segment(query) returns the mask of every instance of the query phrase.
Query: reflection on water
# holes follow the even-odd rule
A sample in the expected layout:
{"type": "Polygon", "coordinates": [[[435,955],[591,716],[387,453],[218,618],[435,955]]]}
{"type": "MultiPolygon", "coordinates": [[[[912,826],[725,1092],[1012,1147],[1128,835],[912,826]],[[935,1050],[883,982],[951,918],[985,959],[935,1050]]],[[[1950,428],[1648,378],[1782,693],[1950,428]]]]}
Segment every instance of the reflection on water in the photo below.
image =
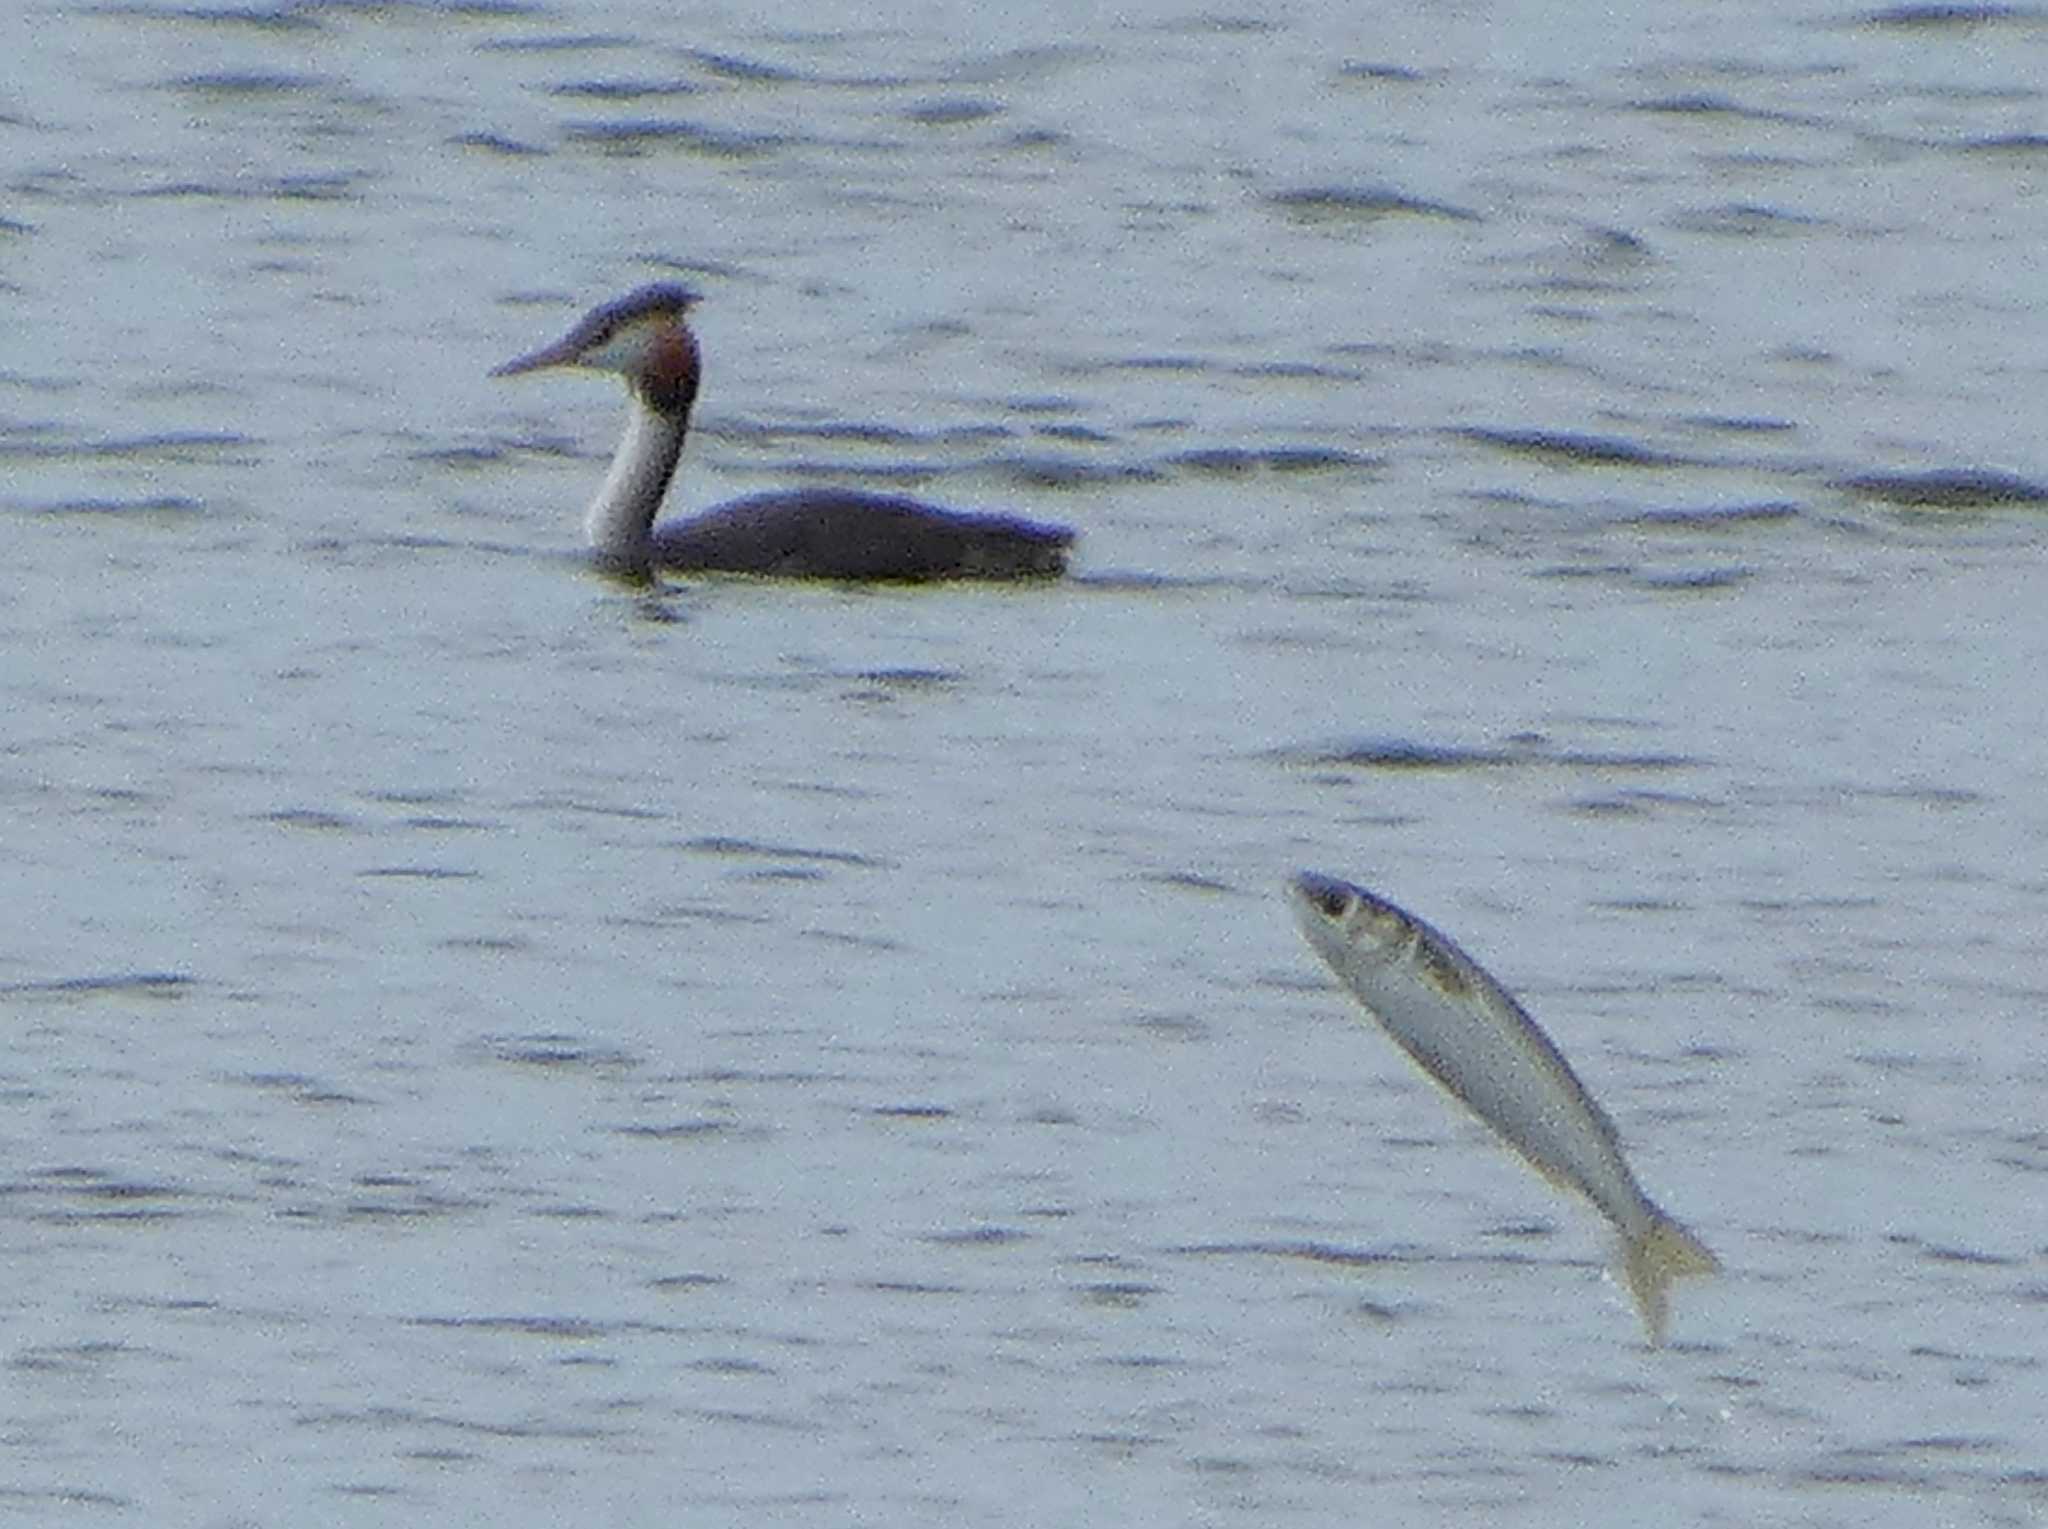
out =
{"type": "Polygon", "coordinates": [[[2043,752],[2038,305],[2034,13],[1996,6],[1553,19],[1305,10],[1262,22],[1139,10],[1115,24],[694,15],[623,5],[571,15],[522,6],[129,7],[9,14],[1,248],[15,341],[0,372],[6,739],[0,791],[7,1395],[0,1516],[247,1520],[1327,1523],[1369,1494],[1394,1522],[1509,1511],[1590,1521],[1624,1494],[1740,1521],[2025,1522],[2042,1510],[2039,1194],[2043,752]],[[721,581],[638,587],[587,570],[576,527],[617,402],[496,391],[483,374],[553,313],[665,275],[703,287],[707,382],[675,510],[802,480],[902,489],[1081,526],[1076,578],[1051,589],[872,591],[721,581]],[[1639,1347],[1593,1220],[1529,1183],[1360,1030],[1294,939],[1278,888],[1313,864],[1441,912],[1538,1011],[1728,1272],[1687,1292],[1665,1352],[1639,1347]]]}

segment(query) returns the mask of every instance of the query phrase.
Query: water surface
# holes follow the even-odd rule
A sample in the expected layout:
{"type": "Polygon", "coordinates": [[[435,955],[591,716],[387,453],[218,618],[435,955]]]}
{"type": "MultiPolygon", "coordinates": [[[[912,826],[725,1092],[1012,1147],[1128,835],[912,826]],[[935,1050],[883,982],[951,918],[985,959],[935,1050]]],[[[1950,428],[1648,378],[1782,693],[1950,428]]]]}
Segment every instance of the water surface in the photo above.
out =
{"type": "Polygon", "coordinates": [[[0,648],[8,730],[1,759],[0,1514],[25,1523],[1273,1523],[1605,1520],[1621,1502],[1741,1524],[2037,1523],[2048,1509],[2044,807],[2043,202],[2039,10],[1726,6],[1654,19],[1286,6],[1265,19],[1152,5],[1111,21],[927,6],[881,26],[857,9],[45,5],[2,21],[0,259],[0,648]],[[609,386],[484,376],[597,301],[651,277],[698,286],[709,373],[678,506],[818,478],[1061,519],[1083,532],[1075,580],[1036,590],[860,591],[719,580],[636,589],[583,567],[576,524],[618,424],[609,386]],[[1718,1250],[1728,1273],[1677,1292],[1671,1347],[1645,1351],[1590,1214],[1553,1198],[1362,1028],[1291,929],[1279,886],[1303,865],[1362,881],[1444,927],[1528,1001],[1620,1124],[1647,1187],[1718,1250]]]}

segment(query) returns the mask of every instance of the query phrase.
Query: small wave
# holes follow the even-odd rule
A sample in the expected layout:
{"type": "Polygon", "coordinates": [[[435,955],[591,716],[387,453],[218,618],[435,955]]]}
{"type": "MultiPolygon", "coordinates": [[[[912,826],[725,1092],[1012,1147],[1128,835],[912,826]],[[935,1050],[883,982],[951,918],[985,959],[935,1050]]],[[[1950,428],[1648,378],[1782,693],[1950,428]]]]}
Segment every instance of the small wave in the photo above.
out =
{"type": "Polygon", "coordinates": [[[2048,503],[2048,486],[2030,479],[1990,469],[1953,468],[1913,472],[1879,472],[1851,475],[1833,480],[1833,488],[1897,506],[1925,509],[1964,510],[2048,503]]]}
{"type": "Polygon", "coordinates": [[[1654,508],[1629,517],[1622,524],[1646,528],[1685,531],[1718,531],[1788,523],[1797,519],[1804,513],[1800,506],[1789,502],[1775,501],[1714,506],[1654,508]]]}
{"type": "Polygon", "coordinates": [[[906,119],[921,126],[942,127],[974,125],[1000,116],[1004,109],[999,103],[971,98],[942,98],[913,105],[902,113],[906,119]]]}
{"type": "Polygon", "coordinates": [[[1364,468],[1376,470],[1385,466],[1384,459],[1338,448],[1312,447],[1286,447],[1256,448],[1227,447],[1188,450],[1166,458],[1167,465],[1211,476],[1236,477],[1259,473],[1302,473],[1364,468]]]}
{"type": "Polygon", "coordinates": [[[1297,188],[1268,195],[1267,204],[1290,216],[1304,220],[1369,222],[1396,217],[1413,217],[1461,222],[1481,222],[1478,212],[1450,204],[1415,197],[1384,187],[1322,187],[1297,188]]]}
{"type": "Polygon", "coordinates": [[[182,76],[169,82],[171,89],[216,98],[237,99],[291,95],[330,88],[334,82],[320,75],[279,71],[229,71],[182,76]]]}
{"type": "Polygon", "coordinates": [[[578,80],[561,82],[548,88],[549,95],[608,102],[635,101],[699,94],[703,88],[687,80],[672,79],[668,80],[578,80]]]}
{"type": "Polygon", "coordinates": [[[567,124],[563,136],[573,144],[592,146],[605,153],[633,155],[672,150],[707,158],[728,160],[761,157],[782,148],[790,140],[780,135],[720,128],[692,121],[665,119],[635,119],[612,122],[583,121],[567,124]]]}
{"type": "Polygon", "coordinates": [[[184,973],[143,971],[134,973],[98,974],[0,984],[0,995],[19,998],[37,997],[78,998],[109,996],[140,996],[156,998],[178,996],[195,985],[196,979],[184,973]]]}
{"type": "Polygon", "coordinates": [[[1911,3],[1884,8],[1867,13],[1859,19],[1861,24],[1882,29],[1921,30],[1970,28],[1998,24],[2039,25],[2048,14],[2037,8],[1989,4],[1935,3],[1911,3]]]}
{"type": "Polygon", "coordinates": [[[1539,734],[1519,734],[1499,746],[1466,745],[1396,737],[1370,738],[1331,745],[1279,749],[1274,757],[1285,764],[1393,771],[1450,771],[1535,766],[1540,767],[1659,772],[1695,768],[1701,761],[1687,755],[1557,748],[1539,734]]]}
{"type": "Polygon", "coordinates": [[[75,515],[155,516],[168,518],[204,514],[206,507],[202,500],[183,495],[155,495],[131,499],[101,498],[84,498],[54,502],[41,507],[45,513],[75,515]]]}
{"type": "Polygon", "coordinates": [[[1690,465],[1686,458],[1619,437],[1537,429],[1477,426],[1455,429],[1452,434],[1514,454],[1584,466],[1615,466],[1660,467],[1690,465]]]}
{"type": "Polygon", "coordinates": [[[1778,207],[1753,203],[1730,203],[1683,212],[1672,220],[1671,227],[1683,232],[1745,238],[1793,235],[1825,226],[1826,220],[1813,215],[1778,207]]]}

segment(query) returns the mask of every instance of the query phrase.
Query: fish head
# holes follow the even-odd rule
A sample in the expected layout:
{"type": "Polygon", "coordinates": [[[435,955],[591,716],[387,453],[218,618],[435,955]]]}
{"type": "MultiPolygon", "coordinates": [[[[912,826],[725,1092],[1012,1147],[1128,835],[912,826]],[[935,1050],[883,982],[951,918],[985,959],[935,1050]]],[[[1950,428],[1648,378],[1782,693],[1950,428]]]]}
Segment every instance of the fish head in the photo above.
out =
{"type": "Polygon", "coordinates": [[[1324,959],[1340,967],[1349,962],[1395,960],[1415,938],[1415,925],[1401,910],[1354,884],[1306,870],[1296,875],[1289,884],[1289,899],[1305,937],[1324,959]]]}

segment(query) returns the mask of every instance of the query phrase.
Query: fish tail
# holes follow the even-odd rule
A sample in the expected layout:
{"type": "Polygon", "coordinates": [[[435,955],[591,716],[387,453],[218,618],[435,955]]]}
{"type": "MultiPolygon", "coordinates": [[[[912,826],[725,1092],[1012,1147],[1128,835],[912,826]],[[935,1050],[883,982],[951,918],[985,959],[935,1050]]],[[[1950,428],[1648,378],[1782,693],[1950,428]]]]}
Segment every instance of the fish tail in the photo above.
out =
{"type": "Polygon", "coordinates": [[[1721,1266],[1714,1254],[1683,1224],[1653,1207],[1649,1224],[1639,1235],[1625,1240],[1621,1250],[1622,1275],[1640,1313],[1652,1348],[1662,1344],[1668,1312],[1668,1286],[1679,1277],[1715,1273],[1721,1266]]]}

